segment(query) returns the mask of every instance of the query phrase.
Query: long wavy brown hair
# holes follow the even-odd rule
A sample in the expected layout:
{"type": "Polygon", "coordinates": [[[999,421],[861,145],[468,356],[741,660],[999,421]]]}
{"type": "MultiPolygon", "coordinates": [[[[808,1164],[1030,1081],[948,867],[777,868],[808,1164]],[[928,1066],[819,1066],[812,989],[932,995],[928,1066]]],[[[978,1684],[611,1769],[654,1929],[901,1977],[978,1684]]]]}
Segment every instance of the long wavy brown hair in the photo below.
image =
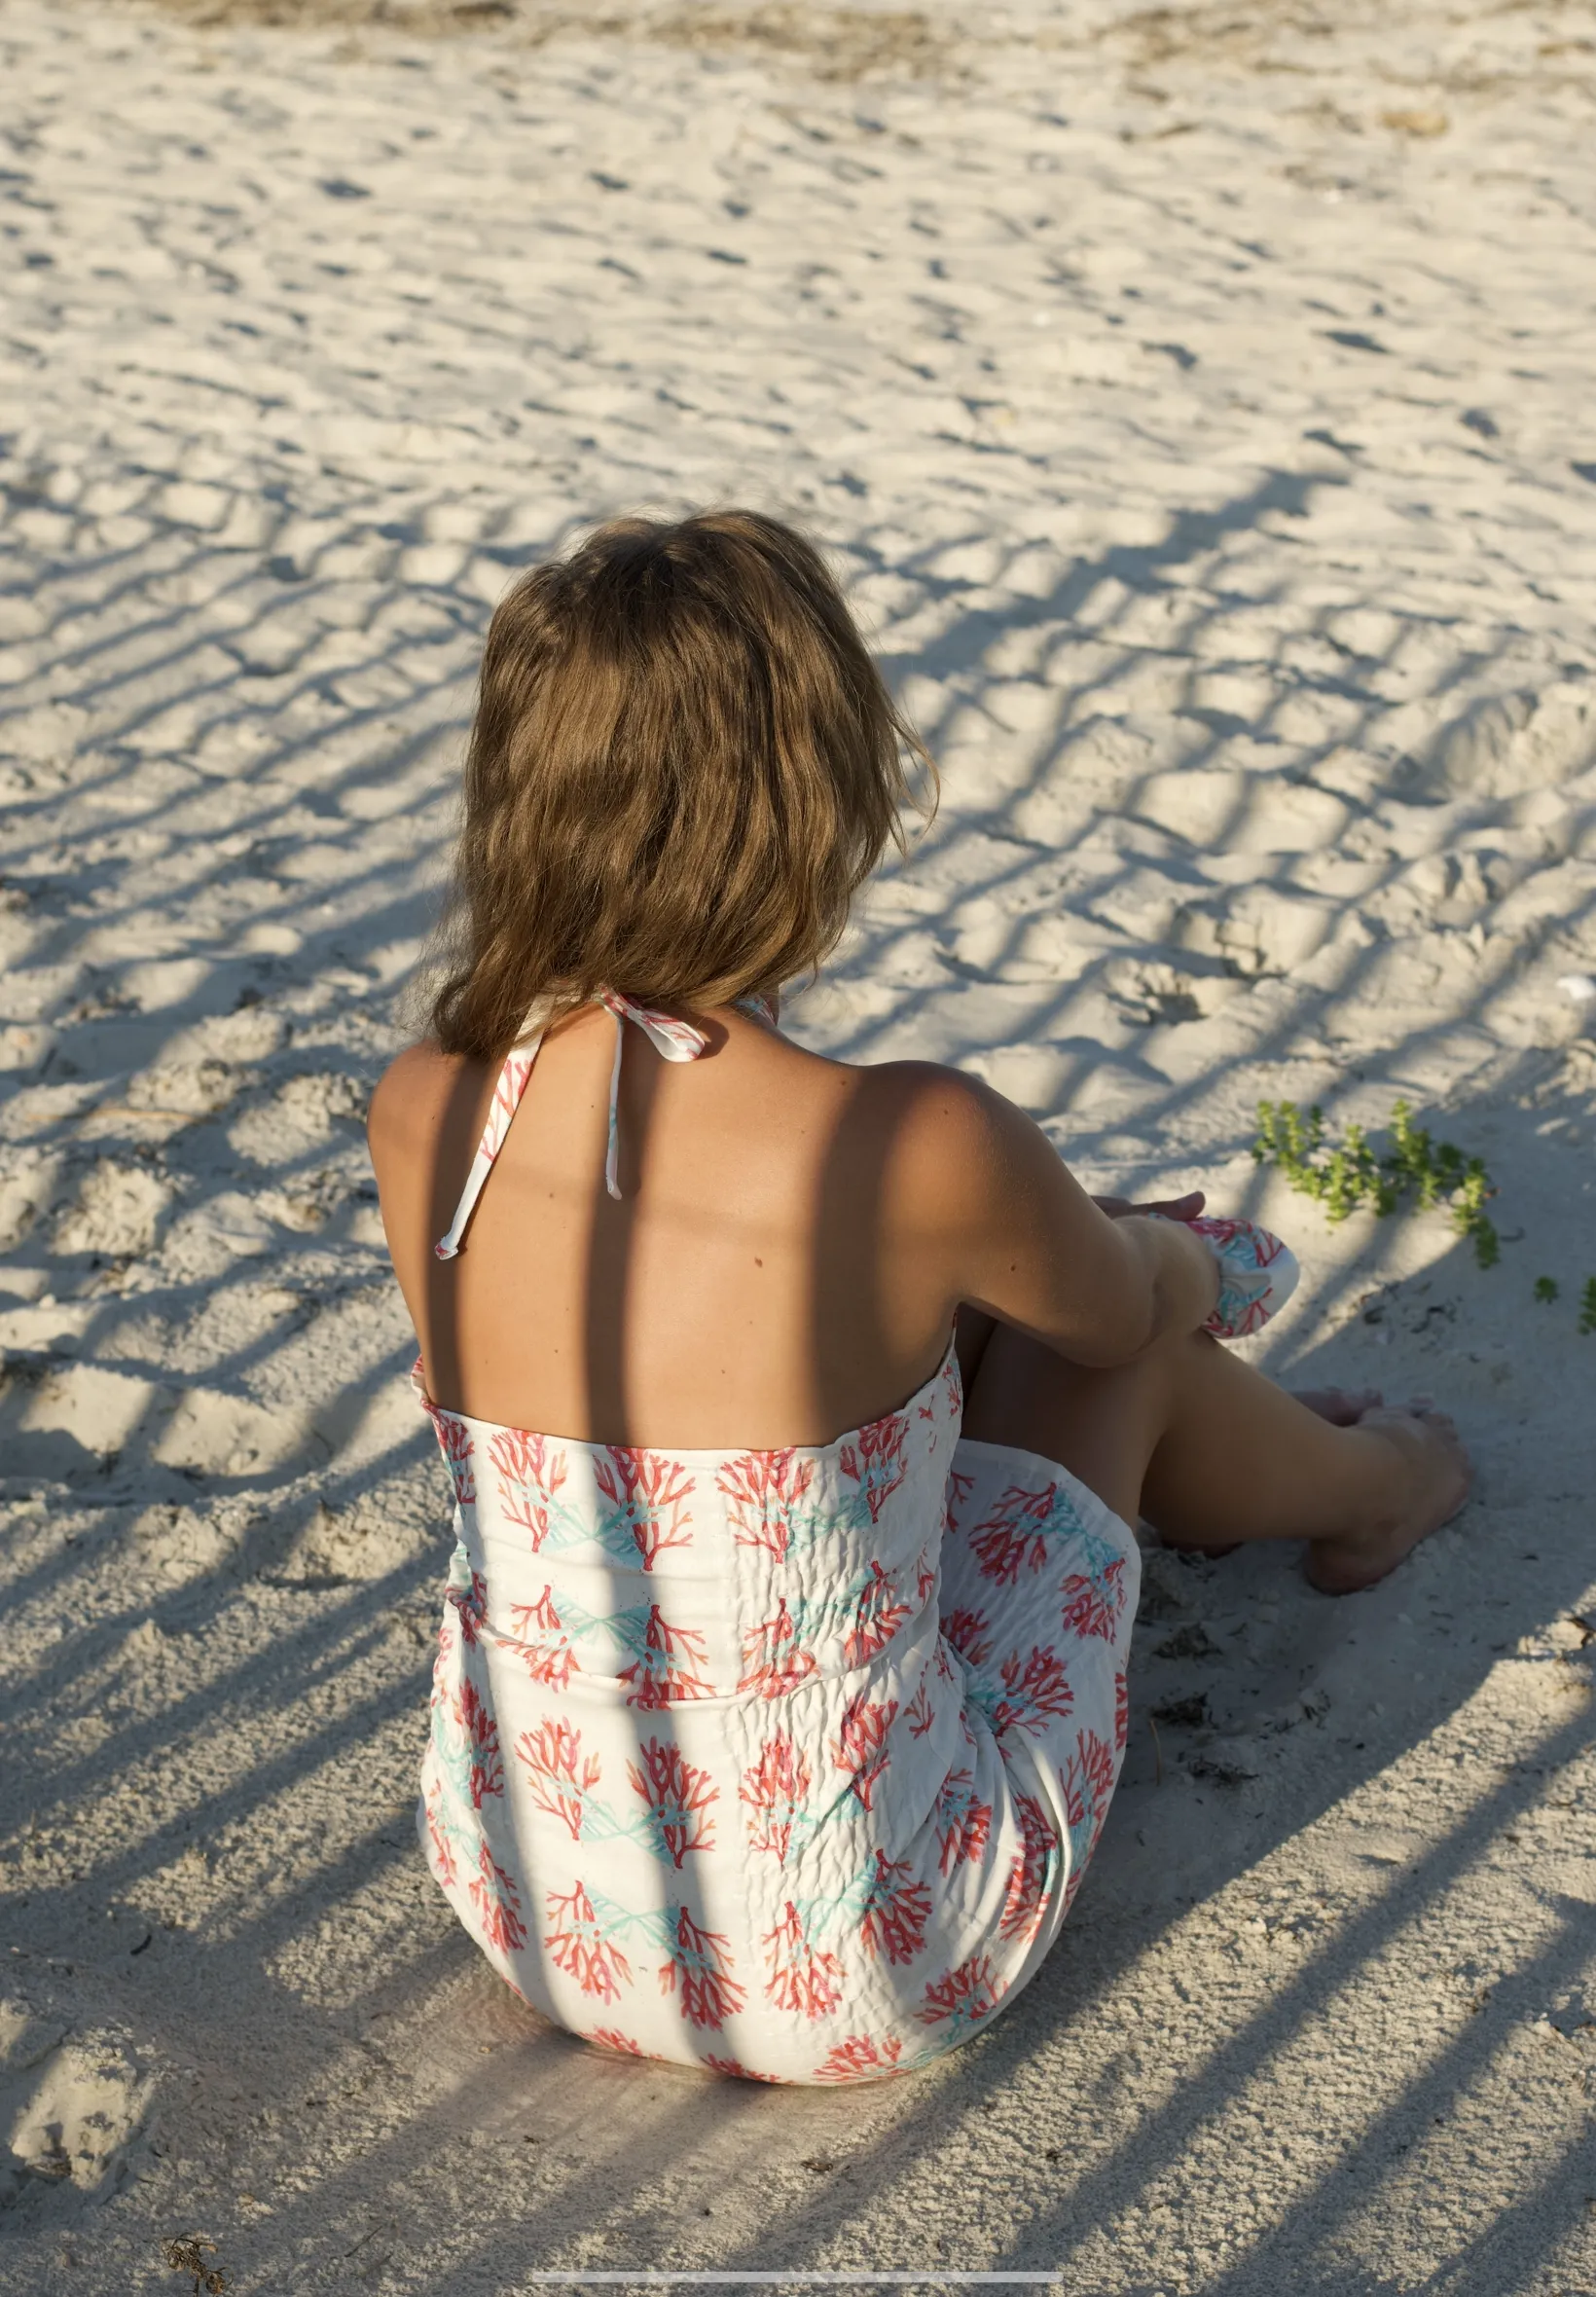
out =
{"type": "Polygon", "coordinates": [[[607,989],[646,1002],[702,1010],[780,988],[817,966],[841,936],[853,895],[891,840],[904,847],[903,809],[914,799],[906,760],[923,767],[926,800],[934,793],[934,767],[887,689],[817,550],[787,525],[753,512],[726,509],[669,523],[628,518],[601,527],[567,557],[528,571],[502,600],[490,626],[464,776],[464,817],[429,1020],[444,1050],[496,1061],[535,1017],[546,1024],[607,989]]]}

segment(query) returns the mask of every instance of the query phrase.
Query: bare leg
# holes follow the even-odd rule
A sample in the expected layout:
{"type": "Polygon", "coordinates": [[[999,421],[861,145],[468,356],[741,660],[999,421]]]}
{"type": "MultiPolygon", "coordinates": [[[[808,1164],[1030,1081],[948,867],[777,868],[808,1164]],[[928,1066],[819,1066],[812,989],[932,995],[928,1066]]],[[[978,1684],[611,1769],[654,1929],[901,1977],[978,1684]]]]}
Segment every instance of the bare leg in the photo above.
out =
{"type": "MultiPolygon", "coordinates": [[[[1336,1388],[1288,1391],[1294,1398],[1319,1417],[1337,1427],[1352,1427],[1384,1404],[1383,1394],[1373,1389],[1348,1391],[1336,1388]]],[[[1230,1539],[1220,1545],[1165,1531],[1161,1535],[1161,1545],[1174,1550],[1202,1552],[1218,1559],[1231,1553],[1240,1543],[1230,1539]]]]}
{"type": "Polygon", "coordinates": [[[1070,1365],[1037,1342],[1000,1326],[984,1335],[966,1404],[964,1434],[979,1440],[1016,1444],[1061,1462],[1129,1522],[1143,1513],[1179,1544],[1210,1547],[1272,1537],[1309,1541],[1308,1577],[1325,1591],[1342,1592],[1372,1584],[1461,1506],[1469,1485],[1467,1458],[1450,1423],[1437,1413],[1365,1406],[1362,1398],[1339,1400],[1352,1417],[1344,1422],[1326,1395],[1302,1403],[1201,1333],[1161,1342],[1132,1365],[1102,1370],[1070,1365]]]}

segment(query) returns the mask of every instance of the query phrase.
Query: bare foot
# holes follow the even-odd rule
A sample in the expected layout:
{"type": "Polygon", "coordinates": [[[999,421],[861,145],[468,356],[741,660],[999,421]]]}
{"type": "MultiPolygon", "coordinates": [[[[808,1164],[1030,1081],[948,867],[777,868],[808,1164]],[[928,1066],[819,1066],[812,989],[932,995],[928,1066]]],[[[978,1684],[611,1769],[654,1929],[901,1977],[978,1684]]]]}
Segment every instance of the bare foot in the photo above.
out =
{"type": "MultiPolygon", "coordinates": [[[[1292,1392],[1296,1400],[1317,1415],[1333,1425],[1346,1427],[1358,1424],[1366,1413],[1383,1405],[1383,1395],[1377,1390],[1347,1391],[1336,1387],[1292,1392]]],[[[1165,1536],[1160,1544],[1178,1552],[1203,1553],[1212,1559],[1219,1559],[1235,1551],[1239,1543],[1211,1546],[1165,1536]]]]}
{"type": "Polygon", "coordinates": [[[1360,1532],[1310,1542],[1305,1568],[1310,1583],[1323,1593],[1345,1594],[1371,1586],[1393,1570],[1423,1539],[1448,1521],[1467,1501],[1472,1469],[1453,1421],[1418,1398],[1408,1409],[1380,1405],[1361,1411],[1352,1424],[1386,1440],[1401,1459],[1406,1473],[1396,1480],[1391,1510],[1360,1532]]]}

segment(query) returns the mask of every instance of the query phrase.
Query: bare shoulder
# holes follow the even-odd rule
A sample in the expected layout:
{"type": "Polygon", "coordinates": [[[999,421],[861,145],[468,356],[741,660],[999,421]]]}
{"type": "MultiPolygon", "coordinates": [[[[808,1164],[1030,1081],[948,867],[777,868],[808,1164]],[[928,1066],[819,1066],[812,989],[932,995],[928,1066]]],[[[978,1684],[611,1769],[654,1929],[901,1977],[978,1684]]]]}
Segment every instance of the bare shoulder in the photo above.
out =
{"type": "Polygon", "coordinates": [[[374,1158],[385,1150],[436,1134],[445,1123],[464,1075],[471,1065],[460,1056],[448,1054],[432,1040],[426,1040],[407,1048],[386,1069],[374,1091],[367,1114],[367,1132],[374,1158]]]}
{"type": "Polygon", "coordinates": [[[1045,1141],[1028,1117],[978,1078],[952,1068],[926,1062],[905,1060],[857,1071],[860,1114],[891,1141],[891,1164],[910,1195],[924,1203],[929,1196],[945,1213],[972,1210],[977,1199],[989,1199],[1004,1172],[1025,1159],[1028,1135],[1045,1149],[1045,1141]]]}
{"type": "Polygon", "coordinates": [[[866,1091],[887,1113],[933,1137],[941,1133],[970,1141],[1005,1132],[1013,1121],[1027,1127],[1031,1121],[977,1076],[945,1065],[914,1060],[886,1063],[856,1070],[866,1091]]]}
{"type": "Polygon", "coordinates": [[[961,1068],[945,1068],[937,1061],[880,1061],[867,1068],[856,1068],[853,1077],[859,1077],[859,1090],[874,1106],[901,1121],[934,1128],[944,1124],[975,1129],[988,1119],[988,1103],[998,1097],[977,1077],[967,1077],[961,1068]]]}

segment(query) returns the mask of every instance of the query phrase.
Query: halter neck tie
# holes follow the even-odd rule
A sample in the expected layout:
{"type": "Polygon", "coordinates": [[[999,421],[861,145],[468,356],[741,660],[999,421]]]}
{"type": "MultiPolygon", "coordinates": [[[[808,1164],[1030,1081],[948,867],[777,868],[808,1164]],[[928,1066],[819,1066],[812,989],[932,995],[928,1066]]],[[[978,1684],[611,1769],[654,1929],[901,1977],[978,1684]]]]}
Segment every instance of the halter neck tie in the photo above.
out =
{"type": "Polygon", "coordinates": [[[613,1016],[617,1025],[609,1092],[605,1178],[606,1189],[611,1198],[619,1201],[622,1195],[618,1175],[618,1131],[619,1096],[625,1037],[625,1022],[629,1020],[641,1029],[663,1058],[673,1063],[688,1063],[700,1057],[708,1044],[707,1035],[694,1025],[652,1008],[647,1008],[614,992],[603,991],[598,1001],[613,1016]]]}
{"type": "MultiPolygon", "coordinates": [[[[439,1260],[450,1260],[458,1255],[470,1219],[526,1087],[546,1030],[540,1023],[513,1047],[501,1067],[484,1131],[450,1229],[433,1247],[439,1260]]],[[[618,1170],[619,1093],[627,1021],[641,1029],[662,1057],[675,1064],[697,1060],[708,1046],[708,1034],[691,1023],[606,989],[596,1000],[615,1018],[616,1036],[608,1101],[605,1186],[611,1198],[621,1199],[618,1170]]],[[[739,1005],[774,1021],[774,1007],[768,999],[739,1000],[739,1005]]]]}

